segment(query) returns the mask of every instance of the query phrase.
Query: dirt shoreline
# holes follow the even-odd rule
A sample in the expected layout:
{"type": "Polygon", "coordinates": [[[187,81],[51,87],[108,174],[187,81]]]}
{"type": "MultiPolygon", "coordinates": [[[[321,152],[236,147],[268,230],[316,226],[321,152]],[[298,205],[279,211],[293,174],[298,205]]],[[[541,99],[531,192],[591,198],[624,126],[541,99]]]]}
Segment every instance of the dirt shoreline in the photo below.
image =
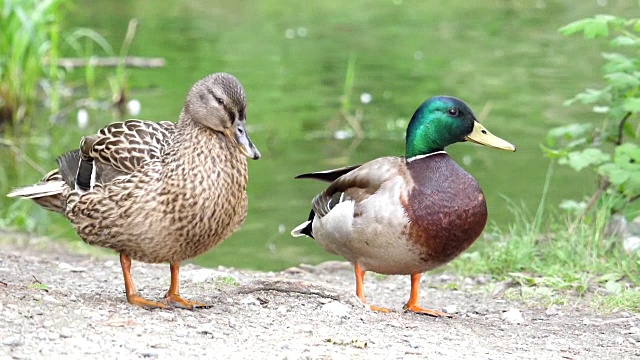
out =
{"type": "MultiPolygon", "coordinates": [[[[487,278],[472,279],[443,274],[423,277],[421,305],[456,312],[455,319],[439,319],[401,312],[401,308],[409,294],[409,276],[367,276],[365,289],[369,302],[395,310],[387,315],[368,311],[353,296],[353,274],[349,263],[329,262],[314,266],[305,265],[276,273],[222,268],[208,269],[186,264],[182,272],[181,294],[186,298],[211,303],[212,308],[193,311],[174,309],[149,311],[131,306],[126,302],[118,259],[113,255],[88,250],[82,246],[68,246],[47,239],[0,235],[0,359],[78,359],[82,358],[155,359],[197,358],[216,359],[579,359],[623,359],[640,358],[640,315],[631,313],[596,314],[577,298],[571,306],[543,308],[492,297],[486,289],[487,278]],[[450,290],[451,284],[462,290],[450,290]]],[[[137,263],[133,266],[134,280],[142,295],[159,300],[169,286],[169,266],[137,263]]]]}

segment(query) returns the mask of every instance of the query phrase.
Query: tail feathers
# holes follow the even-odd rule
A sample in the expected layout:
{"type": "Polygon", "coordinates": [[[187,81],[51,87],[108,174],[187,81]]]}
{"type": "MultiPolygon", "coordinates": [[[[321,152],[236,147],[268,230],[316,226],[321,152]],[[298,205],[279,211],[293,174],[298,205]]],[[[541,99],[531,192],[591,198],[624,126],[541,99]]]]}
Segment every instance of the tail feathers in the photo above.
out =
{"type": "Polygon", "coordinates": [[[307,235],[312,237],[310,234],[311,221],[305,221],[305,222],[301,224],[296,227],[291,231],[291,235],[294,237],[299,237],[307,235]]]}
{"type": "Polygon", "coordinates": [[[20,197],[24,198],[31,199],[55,195],[62,193],[65,185],[65,181],[52,181],[20,188],[14,190],[6,195],[9,197],[20,197]]]}
{"type": "Polygon", "coordinates": [[[75,149],[64,154],[58,157],[57,160],[59,171],[62,178],[66,182],[69,187],[74,188],[80,162],[81,157],[79,149],[75,149]]]}
{"type": "Polygon", "coordinates": [[[292,237],[298,237],[306,235],[314,239],[312,227],[314,218],[315,218],[315,211],[311,210],[309,215],[308,220],[294,228],[291,232],[292,237]]]}

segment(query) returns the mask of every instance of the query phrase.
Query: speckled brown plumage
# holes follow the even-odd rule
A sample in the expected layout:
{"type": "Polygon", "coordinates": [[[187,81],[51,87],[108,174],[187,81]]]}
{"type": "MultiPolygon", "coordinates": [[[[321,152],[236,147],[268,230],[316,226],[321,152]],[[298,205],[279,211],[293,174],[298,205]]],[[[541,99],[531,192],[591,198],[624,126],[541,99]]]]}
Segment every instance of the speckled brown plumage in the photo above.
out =
{"type": "Polygon", "coordinates": [[[245,96],[241,84],[231,75],[221,73],[211,75],[196,83],[189,93],[178,123],[132,120],[110,124],[93,135],[82,138],[80,149],[67,153],[58,159],[59,168],[50,173],[37,185],[17,190],[9,195],[31,198],[45,208],[62,213],[71,222],[79,236],[89,244],[112,249],[124,255],[125,284],[127,282],[126,263],[128,258],[153,263],[167,262],[175,266],[176,277],[179,262],[202,254],[225,239],[240,227],[247,214],[246,186],[248,179],[246,156],[258,159],[259,153],[248,138],[245,128],[245,96]],[[84,191],[77,187],[81,176],[78,170],[80,159],[86,160],[93,171],[90,190],[84,191]]]}

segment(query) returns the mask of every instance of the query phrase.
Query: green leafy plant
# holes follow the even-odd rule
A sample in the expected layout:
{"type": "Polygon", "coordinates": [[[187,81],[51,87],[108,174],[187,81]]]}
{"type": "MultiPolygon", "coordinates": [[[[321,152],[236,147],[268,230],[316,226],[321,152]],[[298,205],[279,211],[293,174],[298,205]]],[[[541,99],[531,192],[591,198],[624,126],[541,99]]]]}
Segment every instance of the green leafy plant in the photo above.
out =
{"type": "Polygon", "coordinates": [[[60,31],[60,20],[64,15],[66,0],[32,0],[4,1],[0,0],[0,126],[4,123],[30,125],[25,120],[35,104],[44,99],[52,116],[56,116],[61,107],[61,90],[64,86],[65,70],[60,67],[61,63],[68,67],[84,66],[85,70],[85,81],[91,100],[99,97],[96,88],[96,52],[101,51],[111,57],[117,57],[117,63],[102,65],[115,67],[113,74],[107,77],[112,96],[111,102],[123,111],[126,103],[127,73],[125,59],[136,32],[137,24],[135,19],[131,20],[119,54],[115,53],[105,38],[92,29],[80,28],[67,31],[60,31]],[[78,64],[74,64],[73,59],[60,58],[64,49],[83,57],[78,64]]]}
{"type": "Polygon", "coordinates": [[[60,74],[54,66],[48,66],[41,60],[46,57],[50,64],[55,64],[58,56],[57,50],[59,10],[62,0],[23,0],[21,1],[2,1],[0,11],[0,122],[19,122],[24,118],[28,108],[33,104],[37,96],[38,82],[44,78],[56,81],[60,74]]]}
{"type": "MultiPolygon", "coordinates": [[[[630,218],[637,216],[640,210],[638,199],[640,199],[640,148],[636,143],[640,134],[638,115],[640,111],[640,19],[629,19],[608,15],[598,15],[594,17],[579,20],[562,27],[559,31],[565,35],[581,33],[588,39],[610,38],[609,45],[611,52],[603,52],[602,56],[605,62],[603,68],[605,87],[598,89],[587,88],[565,103],[569,105],[578,102],[591,105],[594,112],[603,116],[602,124],[582,123],[575,123],[553,129],[549,132],[543,149],[547,156],[558,160],[559,164],[566,165],[577,171],[589,169],[598,174],[599,186],[586,204],[582,205],[582,215],[578,220],[582,219],[600,201],[605,197],[609,198],[606,202],[612,205],[612,212],[622,212],[630,218]]],[[[564,204],[568,208],[576,208],[576,202],[564,204]]]]}

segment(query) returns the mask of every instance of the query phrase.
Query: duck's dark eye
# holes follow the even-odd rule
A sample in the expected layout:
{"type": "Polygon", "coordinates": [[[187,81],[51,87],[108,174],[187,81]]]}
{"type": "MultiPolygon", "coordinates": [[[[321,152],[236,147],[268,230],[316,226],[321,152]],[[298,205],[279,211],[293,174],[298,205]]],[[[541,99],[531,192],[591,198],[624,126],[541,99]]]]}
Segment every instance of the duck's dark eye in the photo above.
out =
{"type": "Polygon", "coordinates": [[[220,106],[224,105],[224,103],[223,99],[216,95],[214,91],[211,89],[207,89],[208,92],[220,106]]]}
{"type": "Polygon", "coordinates": [[[458,116],[459,114],[459,112],[457,108],[451,108],[448,110],[448,114],[451,116],[458,116]]]}

